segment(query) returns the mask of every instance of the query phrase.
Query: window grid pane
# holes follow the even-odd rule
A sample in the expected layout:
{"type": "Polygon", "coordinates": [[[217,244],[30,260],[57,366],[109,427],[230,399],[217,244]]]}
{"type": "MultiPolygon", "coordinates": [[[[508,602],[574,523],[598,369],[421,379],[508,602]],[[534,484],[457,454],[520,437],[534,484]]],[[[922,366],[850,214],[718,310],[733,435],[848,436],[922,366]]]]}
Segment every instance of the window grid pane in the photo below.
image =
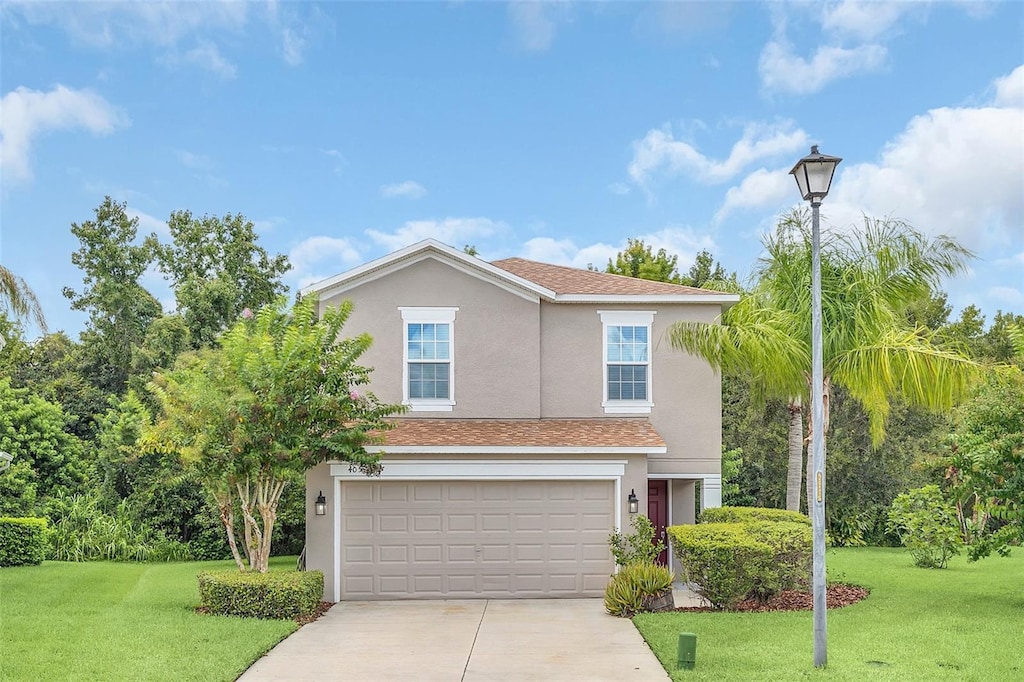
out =
{"type": "Polygon", "coordinates": [[[606,356],[608,381],[607,386],[607,400],[629,400],[644,401],[648,400],[647,377],[647,364],[649,360],[648,330],[646,326],[627,326],[609,325],[607,329],[607,352],[606,356]]]}
{"type": "Polygon", "coordinates": [[[450,366],[446,363],[428,363],[418,362],[409,364],[409,399],[449,399],[449,372],[450,366]]]}

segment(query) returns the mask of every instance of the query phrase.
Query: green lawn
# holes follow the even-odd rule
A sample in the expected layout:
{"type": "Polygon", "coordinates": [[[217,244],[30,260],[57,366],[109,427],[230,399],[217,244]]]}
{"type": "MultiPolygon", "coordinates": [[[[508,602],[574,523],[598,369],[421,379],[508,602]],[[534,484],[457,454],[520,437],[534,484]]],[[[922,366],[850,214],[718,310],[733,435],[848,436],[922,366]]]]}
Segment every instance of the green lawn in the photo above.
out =
{"type": "Polygon", "coordinates": [[[822,670],[813,669],[813,628],[811,612],[767,613],[695,613],[639,614],[633,620],[674,680],[789,680],[809,678],[828,680],[918,680],[995,681],[1024,680],[1024,550],[1016,549],[1010,558],[993,557],[973,564],[958,556],[945,571],[914,568],[908,553],[898,549],[858,548],[829,550],[827,560],[830,579],[871,587],[871,596],[855,605],[828,611],[828,666],[822,670]],[[698,634],[696,670],[676,670],[677,641],[680,631],[698,634]]]}
{"type": "MultiPolygon", "coordinates": [[[[97,562],[85,563],[46,562],[40,566],[0,569],[0,681],[71,680],[230,681],[297,627],[296,623],[200,615],[193,611],[199,600],[195,574],[202,569],[231,568],[233,562],[209,562],[142,564],[97,562]]],[[[272,560],[272,568],[287,568],[295,566],[294,557],[272,560]]]]}

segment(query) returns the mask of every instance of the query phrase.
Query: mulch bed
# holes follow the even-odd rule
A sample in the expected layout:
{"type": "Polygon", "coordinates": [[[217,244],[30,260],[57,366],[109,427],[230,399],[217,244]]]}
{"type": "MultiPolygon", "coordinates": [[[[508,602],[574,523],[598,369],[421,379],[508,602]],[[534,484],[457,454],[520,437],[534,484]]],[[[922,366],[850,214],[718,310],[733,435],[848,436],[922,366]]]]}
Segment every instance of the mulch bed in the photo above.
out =
{"type": "Polygon", "coordinates": [[[318,619],[328,611],[334,604],[331,602],[320,601],[314,611],[314,612],[308,615],[300,616],[296,617],[295,620],[300,626],[310,623],[318,619]]]}
{"type": "MultiPolygon", "coordinates": [[[[791,591],[784,591],[765,602],[754,599],[749,599],[741,602],[730,611],[749,612],[763,612],[813,610],[813,596],[811,592],[791,591]]],[[[826,603],[829,609],[844,607],[855,603],[867,597],[869,592],[866,588],[843,584],[835,584],[827,587],[826,603]]],[[[698,606],[696,607],[677,607],[674,611],[693,612],[713,612],[718,610],[708,606],[698,606]]]]}

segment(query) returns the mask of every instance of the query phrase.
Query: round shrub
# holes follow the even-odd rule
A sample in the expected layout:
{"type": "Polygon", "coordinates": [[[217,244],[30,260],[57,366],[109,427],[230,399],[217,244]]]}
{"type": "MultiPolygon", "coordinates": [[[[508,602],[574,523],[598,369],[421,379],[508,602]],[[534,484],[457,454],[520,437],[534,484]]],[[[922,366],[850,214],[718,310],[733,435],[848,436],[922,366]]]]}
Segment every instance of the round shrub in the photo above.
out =
{"type": "Polygon", "coordinates": [[[962,542],[955,509],[943,496],[937,485],[928,485],[900,494],[892,503],[889,514],[889,528],[896,532],[913,557],[915,565],[926,568],[944,568],[949,558],[959,553],[962,542]]]}
{"type": "Polygon", "coordinates": [[[744,524],[746,531],[752,538],[769,546],[772,551],[771,561],[763,566],[756,579],[752,592],[755,597],[765,600],[784,590],[800,589],[806,585],[810,576],[813,555],[812,530],[808,524],[787,521],[771,522],[762,521],[744,524]]]}
{"type": "Polygon", "coordinates": [[[674,553],[679,560],[687,581],[693,584],[697,593],[715,608],[724,609],[730,608],[747,597],[758,585],[759,576],[764,575],[775,553],[770,545],[754,537],[744,523],[708,523],[704,524],[675,526],[667,528],[674,553]]]}

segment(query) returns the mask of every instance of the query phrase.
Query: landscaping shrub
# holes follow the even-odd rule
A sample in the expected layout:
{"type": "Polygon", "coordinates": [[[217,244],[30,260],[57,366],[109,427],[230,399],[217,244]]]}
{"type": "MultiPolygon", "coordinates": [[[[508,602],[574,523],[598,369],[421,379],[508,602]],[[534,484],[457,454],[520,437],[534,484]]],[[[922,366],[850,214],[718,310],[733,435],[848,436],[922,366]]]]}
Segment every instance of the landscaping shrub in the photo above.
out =
{"type": "Polygon", "coordinates": [[[248,572],[244,573],[233,570],[198,573],[198,578],[201,606],[211,614],[270,619],[289,619],[313,613],[323,597],[323,573],[319,571],[277,571],[265,573],[248,572]]]}
{"type": "Polygon", "coordinates": [[[720,609],[730,608],[747,597],[759,585],[759,578],[766,574],[775,554],[772,546],[754,537],[745,523],[704,523],[706,524],[674,526],[668,528],[674,552],[682,567],[686,580],[691,583],[698,594],[715,608],[720,609]]]}
{"type": "Polygon", "coordinates": [[[960,552],[961,538],[955,508],[943,496],[937,485],[928,485],[900,494],[892,503],[889,514],[890,528],[896,532],[913,557],[915,565],[924,568],[944,568],[949,558],[960,552]]]}
{"type": "Polygon", "coordinates": [[[653,607],[656,600],[667,592],[670,594],[674,577],[667,567],[651,563],[634,563],[623,567],[619,572],[613,575],[606,589],[604,600],[606,610],[614,616],[629,617],[639,612],[659,610],[653,607]]]}
{"type": "Polygon", "coordinates": [[[608,542],[613,556],[618,566],[626,566],[636,563],[654,564],[659,554],[665,549],[665,545],[660,539],[655,543],[655,530],[651,521],[645,515],[636,515],[631,522],[633,533],[627,534],[620,534],[617,530],[610,534],[608,542]]]}
{"type": "Polygon", "coordinates": [[[705,509],[700,513],[699,523],[742,523],[758,521],[780,521],[802,523],[811,526],[810,518],[800,512],[780,509],[757,507],[719,507],[705,509]]]}
{"type": "Polygon", "coordinates": [[[0,517],[0,567],[28,565],[38,565],[45,559],[47,522],[44,518],[24,518],[0,517]]]}
{"type": "Polygon", "coordinates": [[[58,496],[51,500],[48,509],[53,531],[50,535],[50,558],[61,561],[109,560],[114,561],[160,561],[183,560],[189,558],[187,547],[179,542],[169,540],[161,533],[132,520],[133,515],[123,501],[112,514],[105,513],[97,495],[91,495],[58,496]]]}
{"type": "Polygon", "coordinates": [[[752,591],[754,597],[765,600],[782,591],[800,589],[806,585],[811,572],[812,556],[812,530],[809,525],[787,521],[780,522],[756,522],[743,524],[747,533],[755,540],[763,543],[771,548],[772,554],[770,561],[758,571],[752,591]]]}

